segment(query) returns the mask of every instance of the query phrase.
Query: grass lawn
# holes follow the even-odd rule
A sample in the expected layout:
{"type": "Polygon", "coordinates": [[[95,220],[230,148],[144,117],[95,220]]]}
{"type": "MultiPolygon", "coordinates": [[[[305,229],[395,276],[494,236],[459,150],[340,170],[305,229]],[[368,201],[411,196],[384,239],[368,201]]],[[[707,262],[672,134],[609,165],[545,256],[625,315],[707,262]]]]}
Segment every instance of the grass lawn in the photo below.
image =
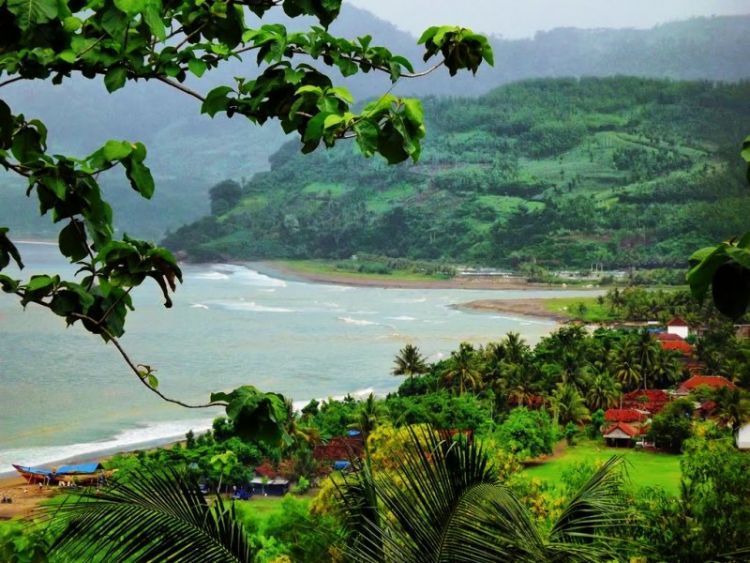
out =
{"type": "Polygon", "coordinates": [[[553,483],[559,482],[563,470],[579,462],[595,462],[605,461],[615,454],[625,457],[627,469],[632,485],[637,487],[654,486],[659,486],[673,495],[678,493],[681,473],[679,464],[680,456],[676,455],[621,448],[606,448],[603,443],[588,441],[582,441],[578,445],[566,448],[562,454],[546,463],[525,469],[528,475],[553,483]]]}
{"type": "Polygon", "coordinates": [[[337,267],[336,261],[320,260],[285,260],[278,263],[293,271],[303,274],[317,274],[324,275],[339,276],[345,279],[380,280],[428,281],[443,280],[448,278],[442,275],[429,275],[408,270],[392,270],[389,274],[366,273],[351,271],[343,269],[337,267]]]}
{"type": "Polygon", "coordinates": [[[593,323],[617,320],[615,315],[612,315],[604,305],[600,305],[597,301],[597,297],[563,297],[559,298],[554,298],[544,299],[544,307],[551,312],[557,314],[570,317],[572,319],[593,323]]]}

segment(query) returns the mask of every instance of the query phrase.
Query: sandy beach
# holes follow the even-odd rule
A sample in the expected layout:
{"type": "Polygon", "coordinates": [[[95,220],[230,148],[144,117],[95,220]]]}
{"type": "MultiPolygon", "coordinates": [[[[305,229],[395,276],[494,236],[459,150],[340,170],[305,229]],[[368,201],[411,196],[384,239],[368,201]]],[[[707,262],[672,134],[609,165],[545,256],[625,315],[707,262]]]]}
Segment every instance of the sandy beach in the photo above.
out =
{"type": "MultiPolygon", "coordinates": [[[[376,287],[402,289],[456,289],[479,290],[518,290],[547,289],[564,290],[566,287],[543,284],[530,283],[520,277],[490,276],[457,276],[451,279],[439,280],[406,280],[395,277],[391,280],[387,276],[373,277],[344,272],[328,273],[316,273],[297,270],[282,262],[270,261],[246,264],[250,267],[256,269],[264,274],[291,281],[299,281],[361,287],[376,287]]],[[[577,287],[569,289],[581,289],[577,287]]]]}
{"type": "Polygon", "coordinates": [[[8,497],[13,501],[10,503],[0,503],[0,520],[8,520],[14,518],[20,518],[27,517],[32,514],[35,508],[44,500],[53,496],[57,490],[56,486],[41,487],[27,484],[25,480],[19,476],[10,476],[6,477],[0,477],[0,497],[8,497]]]}
{"type": "Polygon", "coordinates": [[[512,314],[538,318],[551,319],[561,322],[569,321],[570,317],[548,310],[544,305],[544,299],[489,299],[487,300],[477,300],[465,303],[455,305],[456,308],[483,312],[512,314]]]}

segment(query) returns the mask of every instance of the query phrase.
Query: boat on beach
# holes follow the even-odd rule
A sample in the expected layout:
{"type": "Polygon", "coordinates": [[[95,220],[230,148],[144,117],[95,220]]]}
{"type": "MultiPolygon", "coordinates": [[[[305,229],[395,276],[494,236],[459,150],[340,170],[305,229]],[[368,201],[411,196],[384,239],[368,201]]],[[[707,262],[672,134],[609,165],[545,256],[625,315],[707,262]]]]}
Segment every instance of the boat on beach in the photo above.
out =
{"type": "Polygon", "coordinates": [[[54,484],[62,482],[80,484],[89,484],[96,483],[99,479],[108,477],[112,472],[105,472],[101,463],[97,462],[91,462],[89,463],[64,465],[51,469],[36,467],[24,466],[12,464],[15,470],[30,484],[54,484]]]}

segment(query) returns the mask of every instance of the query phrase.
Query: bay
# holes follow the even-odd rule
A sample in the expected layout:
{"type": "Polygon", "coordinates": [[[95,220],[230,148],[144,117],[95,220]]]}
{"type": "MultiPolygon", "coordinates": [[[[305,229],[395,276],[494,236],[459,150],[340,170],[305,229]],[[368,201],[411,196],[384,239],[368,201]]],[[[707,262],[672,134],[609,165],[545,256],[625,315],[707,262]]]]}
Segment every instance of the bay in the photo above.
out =
{"type": "MultiPolygon", "coordinates": [[[[396,388],[400,379],[390,375],[394,355],[408,342],[416,344],[432,360],[446,356],[464,340],[477,344],[499,339],[510,331],[519,332],[531,344],[557,327],[554,321],[461,311],[450,305],[476,299],[587,295],[586,291],[507,291],[394,289],[317,284],[281,280],[261,273],[251,265],[184,265],[185,283],[178,288],[173,308],[165,309],[155,283],[134,292],[136,311],[131,313],[122,342],[134,362],[153,366],[160,381],[160,390],[170,396],[195,403],[206,402],[210,393],[248,384],[293,398],[298,407],[311,399],[385,393],[396,388]]],[[[187,409],[166,403],[145,389],[129,370],[114,348],[77,326],[66,328],[63,320],[32,304],[24,311],[13,296],[0,294],[0,473],[11,470],[10,463],[35,465],[179,437],[189,429],[204,430],[221,410],[187,409]]],[[[21,243],[19,247],[27,263],[23,276],[38,272],[73,274],[70,266],[61,260],[54,245],[21,243]]]]}

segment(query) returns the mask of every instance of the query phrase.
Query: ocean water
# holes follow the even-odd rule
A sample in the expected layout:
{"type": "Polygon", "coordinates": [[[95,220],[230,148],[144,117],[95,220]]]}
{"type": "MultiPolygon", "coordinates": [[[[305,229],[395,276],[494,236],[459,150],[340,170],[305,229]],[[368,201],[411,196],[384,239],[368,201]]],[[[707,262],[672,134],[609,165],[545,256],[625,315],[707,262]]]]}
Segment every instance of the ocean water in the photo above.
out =
{"type": "MultiPolygon", "coordinates": [[[[126,334],[121,340],[134,362],[154,366],[164,394],[187,401],[206,402],[211,391],[226,390],[245,384],[287,395],[300,406],[310,400],[354,394],[385,393],[395,388],[401,379],[389,375],[395,353],[408,342],[414,343],[432,360],[446,356],[462,341],[482,343],[501,338],[506,332],[517,331],[532,344],[557,326],[552,321],[455,310],[450,305],[481,298],[513,298],[559,295],[557,291],[403,290],[302,283],[273,278],[249,267],[228,264],[186,265],[184,284],[178,288],[172,309],[164,309],[155,283],[134,293],[136,310],[129,317],[126,334]]],[[[186,409],[165,403],[142,387],[114,349],[78,326],[66,328],[63,320],[32,304],[24,311],[14,297],[0,293],[0,473],[11,470],[10,463],[32,465],[119,449],[180,436],[190,429],[204,430],[221,410],[186,409]]],[[[55,246],[19,243],[26,262],[24,277],[36,272],[72,273],[71,267],[60,260],[55,246]]]]}

